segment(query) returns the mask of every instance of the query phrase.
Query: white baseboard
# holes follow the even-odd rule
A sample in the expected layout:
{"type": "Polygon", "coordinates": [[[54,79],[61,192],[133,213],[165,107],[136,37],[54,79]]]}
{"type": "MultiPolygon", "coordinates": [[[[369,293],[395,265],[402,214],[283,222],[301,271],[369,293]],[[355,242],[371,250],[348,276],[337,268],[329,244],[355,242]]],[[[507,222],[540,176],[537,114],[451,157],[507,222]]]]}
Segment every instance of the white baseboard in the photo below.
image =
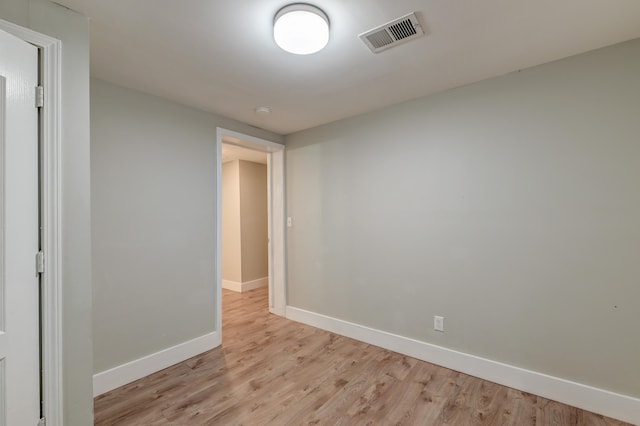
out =
{"type": "Polygon", "coordinates": [[[640,424],[640,399],[620,394],[537,372],[494,361],[401,336],[296,308],[287,305],[286,310],[286,318],[342,335],[390,350],[493,382],[603,415],[635,424],[640,424]]]}
{"type": "Polygon", "coordinates": [[[255,289],[262,287],[268,286],[269,277],[260,278],[260,279],[244,282],[238,282],[227,280],[222,279],[222,288],[238,292],[243,292],[255,289]]]}
{"type": "Polygon", "coordinates": [[[144,357],[93,375],[93,393],[94,397],[149,375],[219,346],[222,342],[219,333],[213,332],[144,357]]]}
{"type": "Polygon", "coordinates": [[[222,288],[225,289],[237,292],[241,292],[242,290],[241,283],[242,285],[242,283],[229,280],[224,280],[223,278],[222,283],[222,288]]]}

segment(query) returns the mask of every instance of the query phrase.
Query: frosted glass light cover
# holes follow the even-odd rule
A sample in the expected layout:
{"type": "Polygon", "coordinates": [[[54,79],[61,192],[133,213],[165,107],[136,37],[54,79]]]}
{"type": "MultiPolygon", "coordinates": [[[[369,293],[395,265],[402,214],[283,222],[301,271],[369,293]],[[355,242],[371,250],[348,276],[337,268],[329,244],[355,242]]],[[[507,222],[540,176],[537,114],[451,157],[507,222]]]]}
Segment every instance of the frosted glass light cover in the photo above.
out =
{"type": "Polygon", "coordinates": [[[328,18],[321,10],[310,5],[298,4],[294,4],[281,9],[275,17],[274,28],[274,38],[279,47],[286,51],[294,54],[303,55],[315,53],[321,50],[327,45],[329,38],[329,27],[328,18]]]}

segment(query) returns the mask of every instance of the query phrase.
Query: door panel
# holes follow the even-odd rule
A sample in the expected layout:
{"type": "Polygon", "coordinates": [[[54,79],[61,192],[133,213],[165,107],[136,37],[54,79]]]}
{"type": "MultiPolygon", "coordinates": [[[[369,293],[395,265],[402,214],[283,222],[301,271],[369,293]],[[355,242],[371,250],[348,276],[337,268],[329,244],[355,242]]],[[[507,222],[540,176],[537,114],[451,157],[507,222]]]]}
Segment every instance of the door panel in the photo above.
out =
{"type": "Polygon", "coordinates": [[[38,118],[35,100],[35,89],[38,79],[38,57],[37,48],[0,30],[0,189],[0,320],[0,426],[36,425],[40,416],[39,337],[39,279],[35,271],[35,255],[38,249],[38,118]]]}

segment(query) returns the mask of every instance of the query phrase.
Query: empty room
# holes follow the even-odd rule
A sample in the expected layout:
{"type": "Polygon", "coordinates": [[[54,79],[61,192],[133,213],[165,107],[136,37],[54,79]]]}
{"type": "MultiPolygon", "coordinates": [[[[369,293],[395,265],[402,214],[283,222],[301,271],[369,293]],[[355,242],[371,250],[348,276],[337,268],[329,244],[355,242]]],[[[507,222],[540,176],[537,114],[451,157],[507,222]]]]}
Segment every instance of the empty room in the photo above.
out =
{"type": "Polygon", "coordinates": [[[3,191],[0,201],[0,425],[352,425],[640,425],[640,11],[638,0],[486,1],[401,0],[288,2],[281,0],[193,1],[1,0],[0,13],[0,147],[3,191]]]}

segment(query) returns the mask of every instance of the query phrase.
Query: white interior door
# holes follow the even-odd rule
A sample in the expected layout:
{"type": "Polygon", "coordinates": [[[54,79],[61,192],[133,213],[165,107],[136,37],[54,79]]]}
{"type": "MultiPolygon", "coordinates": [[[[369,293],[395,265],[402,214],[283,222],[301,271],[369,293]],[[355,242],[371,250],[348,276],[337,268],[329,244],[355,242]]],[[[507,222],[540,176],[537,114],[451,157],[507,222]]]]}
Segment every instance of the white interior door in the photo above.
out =
{"type": "Polygon", "coordinates": [[[37,48],[5,32],[0,31],[0,258],[0,426],[36,426],[40,416],[39,333],[39,281],[35,268],[35,257],[38,247],[38,118],[34,91],[38,81],[38,57],[37,48]]]}

